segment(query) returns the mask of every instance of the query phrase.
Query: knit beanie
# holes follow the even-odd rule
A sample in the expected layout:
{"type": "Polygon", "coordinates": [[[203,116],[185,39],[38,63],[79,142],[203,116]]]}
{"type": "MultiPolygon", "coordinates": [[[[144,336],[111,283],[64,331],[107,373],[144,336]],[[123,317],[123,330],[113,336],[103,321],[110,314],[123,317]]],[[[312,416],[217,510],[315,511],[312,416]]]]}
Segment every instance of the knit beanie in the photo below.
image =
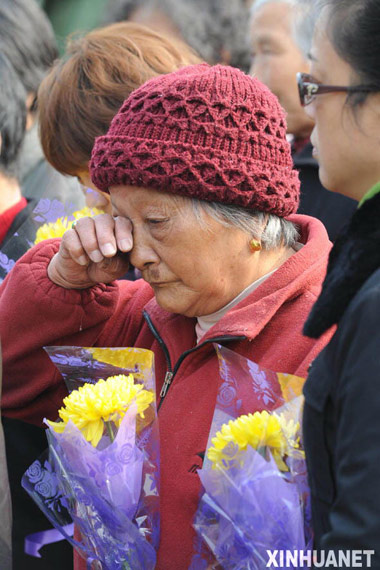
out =
{"type": "Polygon", "coordinates": [[[218,65],[198,64],[149,80],[130,95],[114,118],[106,135],[97,138],[92,153],[90,168],[93,183],[102,191],[108,192],[109,187],[121,185],[144,187],[198,199],[236,205],[282,216],[296,212],[299,201],[299,183],[298,172],[294,170],[289,143],[286,138],[286,126],[284,113],[276,97],[258,80],[245,74],[236,68],[218,65]]]}

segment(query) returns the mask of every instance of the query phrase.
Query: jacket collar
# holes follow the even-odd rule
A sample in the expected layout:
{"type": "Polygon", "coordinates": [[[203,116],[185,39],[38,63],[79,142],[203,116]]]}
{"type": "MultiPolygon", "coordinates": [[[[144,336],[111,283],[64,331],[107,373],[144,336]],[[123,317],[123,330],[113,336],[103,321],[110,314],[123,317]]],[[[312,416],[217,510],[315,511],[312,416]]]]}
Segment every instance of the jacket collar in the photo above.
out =
{"type": "Polygon", "coordinates": [[[380,193],[380,182],[379,182],[374,185],[374,186],[370,188],[362,198],[359,203],[358,207],[360,208],[366,201],[372,198],[377,194],[380,193]]]}
{"type": "Polygon", "coordinates": [[[336,241],[330,255],[327,273],[320,296],[314,306],[304,328],[304,332],[308,337],[317,338],[333,325],[339,323],[348,305],[365,282],[380,266],[380,193],[375,193],[372,197],[362,203],[361,207],[356,211],[351,220],[336,241]]]}
{"type": "MultiPolygon", "coordinates": [[[[321,288],[317,285],[319,275],[324,274],[329,250],[331,246],[326,230],[320,221],[307,216],[293,215],[288,218],[299,226],[301,236],[300,240],[305,246],[295,253],[271,276],[247,297],[225,314],[220,321],[210,329],[202,339],[202,342],[212,338],[226,335],[236,336],[240,335],[252,340],[261,332],[281,306],[292,299],[308,291],[317,298],[321,288]]],[[[191,335],[195,345],[195,329],[196,319],[169,313],[160,308],[153,297],[145,308],[164,340],[169,339],[173,333],[177,338],[179,334],[187,337],[191,335]]]]}

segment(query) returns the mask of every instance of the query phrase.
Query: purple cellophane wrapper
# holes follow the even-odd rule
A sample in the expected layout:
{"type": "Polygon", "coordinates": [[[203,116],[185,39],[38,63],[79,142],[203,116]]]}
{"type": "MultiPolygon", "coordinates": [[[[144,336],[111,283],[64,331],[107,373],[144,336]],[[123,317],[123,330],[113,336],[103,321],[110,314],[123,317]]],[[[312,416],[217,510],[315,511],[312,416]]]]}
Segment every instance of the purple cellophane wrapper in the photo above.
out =
{"type": "Polygon", "coordinates": [[[84,199],[81,191],[78,185],[78,197],[74,200],[66,201],[64,204],[61,200],[44,197],[39,199],[34,208],[26,218],[15,234],[0,249],[0,284],[14,266],[17,260],[33,246],[37,231],[44,223],[54,223],[60,218],[67,217],[69,221],[74,221],[73,213],[84,207],[84,199]]]}
{"type": "MultiPolygon", "coordinates": [[[[61,435],[51,428],[47,430],[49,449],[48,457],[35,461],[24,475],[22,484],[51,522],[73,545],[87,562],[89,568],[102,568],[102,570],[151,569],[155,567],[159,535],[159,502],[158,491],[159,469],[159,443],[156,418],[155,404],[145,412],[146,416],[143,420],[137,414],[136,406],[132,404],[122,420],[114,441],[110,442],[109,437],[105,434],[95,449],[70,421],[61,435]],[[74,522],[82,537],[80,542],[66,535],[65,528],[70,522],[74,522]]],[[[131,370],[116,370],[114,365],[106,364],[113,351],[127,351],[126,365],[133,365],[135,374],[143,380],[146,388],[151,389],[154,373],[149,364],[149,352],[136,349],[104,349],[105,357],[102,361],[102,349],[96,349],[98,361],[89,363],[94,350],[80,347],[60,347],[48,350],[54,359],[58,358],[65,367],[64,376],[72,378],[88,369],[91,381],[117,373],[127,373],[131,370]]],[[[70,389],[74,388],[71,380],[70,389]]]]}
{"type": "MultiPolygon", "coordinates": [[[[269,452],[265,457],[249,446],[238,458],[226,462],[227,468],[212,468],[211,462],[206,458],[202,469],[197,472],[204,487],[194,522],[194,527],[197,533],[196,551],[189,569],[194,570],[217,568],[240,570],[260,570],[266,568],[269,560],[268,550],[307,550],[310,546],[311,537],[310,514],[310,498],[305,461],[300,454],[287,459],[288,472],[281,472],[269,452]]],[[[269,409],[284,414],[286,418],[301,421],[302,396],[298,396],[302,383],[301,379],[287,375],[287,389],[280,387],[276,373],[264,369],[245,358],[225,348],[216,346],[222,381],[219,391],[207,448],[212,445],[211,440],[223,424],[246,413],[269,409]],[[254,401],[256,409],[249,408],[254,401]],[[295,387],[295,393],[288,387],[295,387]],[[257,409],[257,402],[263,404],[257,409]]],[[[235,456],[235,450],[231,448],[231,457],[235,456]]]]}
{"type": "Polygon", "coordinates": [[[196,530],[203,538],[219,563],[223,568],[255,570],[267,567],[268,557],[267,550],[305,550],[304,523],[299,494],[298,487],[281,474],[273,458],[265,459],[252,448],[248,448],[244,455],[244,459],[240,467],[227,470],[202,469],[199,473],[205,492],[200,503],[195,523],[196,530]]]}

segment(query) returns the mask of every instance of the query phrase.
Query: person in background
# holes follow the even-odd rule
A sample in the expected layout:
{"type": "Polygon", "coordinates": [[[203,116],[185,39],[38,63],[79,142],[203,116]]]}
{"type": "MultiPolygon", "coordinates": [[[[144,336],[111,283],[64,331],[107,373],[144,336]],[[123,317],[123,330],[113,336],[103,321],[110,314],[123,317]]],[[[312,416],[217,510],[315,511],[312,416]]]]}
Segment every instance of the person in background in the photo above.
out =
{"type": "MultiPolygon", "coordinates": [[[[314,218],[292,215],[297,209],[299,196],[298,174],[293,168],[284,115],[276,97],[262,83],[235,68],[202,63],[155,77],[133,91],[115,116],[106,134],[96,138],[90,168],[94,186],[111,195],[113,213],[82,219],[60,239],[38,244],[19,261],[0,287],[0,333],[3,339],[4,382],[3,415],[40,426],[43,417],[55,419],[63,398],[67,393],[64,383],[42,347],[48,345],[107,346],[134,346],[154,351],[161,455],[160,510],[161,528],[157,570],[186,570],[190,565],[194,539],[192,523],[199,499],[200,481],[194,466],[201,467],[211,424],[219,382],[218,361],[213,343],[218,342],[270,369],[305,376],[310,362],[329,339],[329,334],[315,343],[301,335],[301,327],[320,289],[331,244],[322,223],[314,218]],[[142,272],[142,279],[133,282],[118,279],[127,269],[129,261],[142,272]],[[37,315],[43,314],[44,326],[39,325],[37,315]],[[11,330],[3,322],[13,322],[11,330]]],[[[264,402],[257,400],[249,402],[249,412],[264,409],[264,402]]]]}
{"type": "Polygon", "coordinates": [[[318,552],[318,566],[324,568],[328,551],[337,557],[341,551],[349,553],[348,567],[380,568],[380,445],[380,361],[379,356],[380,336],[380,111],[380,3],[375,0],[325,0],[316,4],[320,9],[310,54],[311,62],[310,76],[299,76],[300,95],[307,114],[316,123],[310,138],[319,162],[319,175],[324,187],[360,202],[345,231],[339,237],[332,250],[322,291],[303,329],[308,337],[317,338],[337,324],[337,329],[330,343],[314,361],[304,388],[305,401],[303,430],[311,493],[315,548],[318,552]]]}
{"type": "Polygon", "coordinates": [[[314,216],[321,220],[328,231],[330,239],[334,241],[341,229],[352,215],[357,205],[355,201],[347,197],[331,193],[322,186],[318,176],[318,164],[312,153],[312,146],[310,142],[310,134],[314,125],[313,121],[305,112],[300,104],[296,80],[297,71],[308,72],[309,64],[306,54],[309,48],[312,31],[308,25],[309,20],[301,20],[299,0],[255,0],[251,8],[250,35],[252,50],[250,72],[264,82],[279,99],[287,114],[288,133],[293,136],[292,149],[294,165],[300,171],[301,193],[299,213],[314,216]]]}
{"type": "Polygon", "coordinates": [[[49,163],[61,174],[77,177],[85,194],[87,204],[90,208],[94,206],[110,212],[109,195],[99,192],[91,181],[89,173],[89,163],[95,138],[106,133],[113,118],[130,93],[151,77],[173,71],[181,67],[199,62],[199,58],[186,44],[176,39],[169,39],[161,34],[141,25],[127,22],[122,22],[92,31],[82,37],[69,39],[64,57],[56,62],[39,87],[38,96],[40,135],[42,148],[49,163]]]}
{"type": "MultiPolygon", "coordinates": [[[[0,52],[0,253],[13,241],[13,237],[29,218],[37,199],[27,199],[21,194],[20,173],[20,155],[25,134],[27,110],[25,104],[26,92],[19,78],[4,54],[0,52]]],[[[30,532],[47,529],[48,522],[21,487],[20,482],[23,473],[30,463],[25,462],[39,454],[46,448],[46,439],[42,429],[29,425],[27,430],[21,430],[18,423],[3,417],[3,424],[6,447],[7,470],[9,474],[13,513],[12,536],[13,564],[15,569],[26,567],[32,570],[44,570],[51,566],[53,559],[49,559],[48,566],[30,558],[24,554],[24,538],[30,532]]],[[[65,570],[70,569],[71,557],[65,560],[65,550],[69,552],[69,548],[61,543],[55,552],[66,565],[65,570]]],[[[9,520],[6,504],[1,511],[1,522],[9,520]]],[[[0,493],[1,499],[7,500],[6,494],[0,493]]],[[[2,472],[5,478],[6,469],[1,465],[2,472]]],[[[1,570],[6,567],[5,562],[0,564],[1,570]]],[[[0,545],[0,561],[3,552],[0,545]]],[[[0,480],[5,486],[6,478],[0,480]]],[[[6,326],[12,326],[9,321],[6,326]]],[[[26,253],[24,249],[20,254],[26,253]]],[[[34,239],[34,234],[29,237],[34,239]]]]}
{"type": "Polygon", "coordinates": [[[26,128],[26,121],[25,90],[8,59],[0,51],[0,249],[5,246],[23,222],[35,204],[35,200],[28,200],[22,196],[20,182],[20,156],[26,128]]]}
{"type": "MultiPolygon", "coordinates": [[[[12,518],[11,498],[10,493],[8,476],[5,449],[4,436],[1,421],[0,422],[0,510],[1,514],[0,535],[0,566],[2,570],[12,570],[12,557],[11,540],[12,518]]],[[[0,346],[0,395],[1,397],[2,383],[2,368],[1,345],[0,346]]]]}
{"type": "Polygon", "coordinates": [[[246,0],[109,0],[105,12],[107,22],[127,20],[146,25],[171,37],[176,37],[180,38],[196,51],[203,60],[211,64],[221,63],[237,67],[245,71],[249,69],[249,47],[247,39],[249,13],[246,0]]]}
{"type": "Polygon", "coordinates": [[[78,189],[78,184],[75,179],[63,177],[50,167],[44,158],[38,137],[38,125],[36,99],[37,91],[41,81],[58,55],[54,33],[46,15],[35,0],[0,0],[0,53],[6,55],[23,84],[26,94],[25,100],[27,109],[27,134],[24,141],[20,161],[20,179],[23,196],[38,199],[43,198],[58,199],[65,203],[72,204],[77,210],[83,203],[83,198],[78,189]]]}

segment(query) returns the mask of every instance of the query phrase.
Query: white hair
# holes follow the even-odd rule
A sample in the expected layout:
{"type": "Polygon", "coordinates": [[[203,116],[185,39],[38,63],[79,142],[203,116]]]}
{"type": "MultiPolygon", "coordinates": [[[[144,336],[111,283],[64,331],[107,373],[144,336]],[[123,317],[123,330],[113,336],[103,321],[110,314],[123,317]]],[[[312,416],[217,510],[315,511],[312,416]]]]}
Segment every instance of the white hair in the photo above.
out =
{"type": "Polygon", "coordinates": [[[188,44],[206,61],[213,64],[219,62],[224,52],[229,56],[229,65],[248,71],[249,67],[248,23],[249,10],[245,0],[109,0],[105,9],[105,19],[107,23],[129,19],[136,9],[159,10],[168,16],[180,33],[184,40],[188,44]]]}
{"type": "Polygon", "coordinates": [[[293,10],[293,15],[291,22],[292,32],[295,40],[303,54],[307,58],[310,51],[311,44],[315,23],[315,8],[313,0],[254,0],[250,10],[251,17],[255,14],[258,9],[267,4],[276,3],[281,3],[289,5],[293,10]]]}
{"type": "Polygon", "coordinates": [[[239,206],[225,204],[217,202],[207,202],[202,200],[192,199],[193,210],[197,220],[202,227],[207,228],[207,222],[204,215],[204,212],[226,227],[235,227],[247,233],[248,237],[260,240],[263,250],[269,251],[283,246],[292,248],[297,242],[299,237],[298,229],[295,224],[287,220],[276,215],[254,210],[250,210],[239,206]]]}

